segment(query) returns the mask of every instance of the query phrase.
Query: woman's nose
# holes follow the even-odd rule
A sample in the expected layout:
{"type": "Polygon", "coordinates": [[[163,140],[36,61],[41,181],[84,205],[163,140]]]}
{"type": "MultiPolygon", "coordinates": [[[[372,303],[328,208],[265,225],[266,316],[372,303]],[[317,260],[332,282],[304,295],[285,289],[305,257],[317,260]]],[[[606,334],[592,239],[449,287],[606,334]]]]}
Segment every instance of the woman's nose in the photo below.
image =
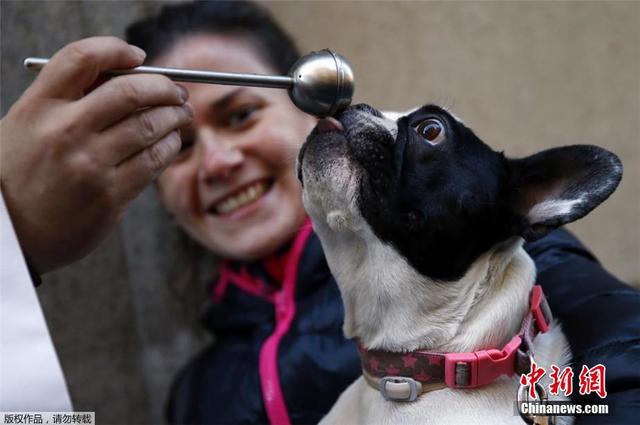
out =
{"type": "Polygon", "coordinates": [[[200,138],[202,141],[202,152],[201,163],[199,168],[200,178],[206,182],[211,182],[229,177],[233,171],[237,170],[241,166],[244,161],[244,154],[238,147],[231,143],[220,138],[215,138],[208,131],[204,131],[200,138]]]}

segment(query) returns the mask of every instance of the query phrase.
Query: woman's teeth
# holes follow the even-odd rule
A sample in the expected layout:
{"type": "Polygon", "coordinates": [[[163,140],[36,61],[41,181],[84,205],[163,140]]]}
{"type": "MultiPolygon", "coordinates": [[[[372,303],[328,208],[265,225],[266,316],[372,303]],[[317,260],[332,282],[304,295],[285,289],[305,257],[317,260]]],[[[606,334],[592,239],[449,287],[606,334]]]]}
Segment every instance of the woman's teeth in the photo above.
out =
{"type": "Polygon", "coordinates": [[[267,186],[265,182],[258,182],[247,187],[240,192],[232,196],[230,196],[215,205],[215,211],[218,213],[223,214],[231,212],[236,209],[237,209],[254,201],[266,192],[267,186]]]}

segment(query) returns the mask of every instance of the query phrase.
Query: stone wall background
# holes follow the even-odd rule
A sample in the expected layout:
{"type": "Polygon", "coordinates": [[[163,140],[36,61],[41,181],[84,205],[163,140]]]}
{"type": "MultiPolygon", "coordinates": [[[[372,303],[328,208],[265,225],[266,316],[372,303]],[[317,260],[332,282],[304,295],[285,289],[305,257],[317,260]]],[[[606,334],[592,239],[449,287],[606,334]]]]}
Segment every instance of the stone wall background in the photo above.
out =
{"type": "MultiPolygon", "coordinates": [[[[620,155],[626,169],[621,187],[606,203],[584,219],[569,227],[592,249],[610,271],[636,286],[640,281],[640,24],[640,2],[322,2],[267,2],[267,6],[298,41],[303,52],[329,47],[345,55],[353,64],[357,78],[356,101],[369,103],[384,109],[407,109],[430,101],[448,106],[488,143],[512,156],[526,155],[556,145],[579,143],[599,144],[620,155]]],[[[96,411],[100,423],[161,423],[163,406],[171,377],[208,339],[195,323],[200,302],[205,296],[203,289],[183,286],[187,243],[159,207],[152,187],[133,204],[120,229],[87,259],[47,276],[38,291],[77,410],[96,411]]],[[[0,112],[2,116],[34,77],[20,67],[25,56],[48,56],[68,42],[91,35],[123,35],[124,27],[132,20],[159,9],[159,2],[45,1],[1,1],[0,6],[1,47],[0,112]]]]}

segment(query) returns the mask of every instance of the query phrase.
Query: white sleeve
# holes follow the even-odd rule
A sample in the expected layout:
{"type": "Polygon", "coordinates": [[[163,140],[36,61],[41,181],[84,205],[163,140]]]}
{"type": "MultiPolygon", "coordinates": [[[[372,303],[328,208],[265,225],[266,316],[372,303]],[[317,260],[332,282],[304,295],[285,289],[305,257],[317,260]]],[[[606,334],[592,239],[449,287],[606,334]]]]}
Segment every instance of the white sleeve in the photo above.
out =
{"type": "Polygon", "coordinates": [[[72,411],[72,406],[62,371],[55,351],[24,259],[21,252],[3,197],[0,196],[0,357],[0,411],[33,412],[72,411]]]}

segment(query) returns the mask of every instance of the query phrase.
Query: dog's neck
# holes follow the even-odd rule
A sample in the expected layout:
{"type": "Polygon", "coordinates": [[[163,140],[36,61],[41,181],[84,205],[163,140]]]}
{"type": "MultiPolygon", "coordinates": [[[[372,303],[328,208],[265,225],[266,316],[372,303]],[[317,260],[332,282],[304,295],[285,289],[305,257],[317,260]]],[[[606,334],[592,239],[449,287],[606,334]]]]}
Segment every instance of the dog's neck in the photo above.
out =
{"type": "Polygon", "coordinates": [[[346,336],[358,338],[365,348],[404,352],[419,350],[430,350],[448,352],[463,352],[486,348],[499,348],[517,333],[528,308],[529,294],[535,278],[535,269],[532,259],[522,250],[522,240],[518,238],[497,245],[476,260],[462,279],[455,282],[441,282],[431,281],[418,273],[389,245],[381,243],[368,227],[357,234],[320,232],[327,259],[341,291],[345,309],[344,331],[346,336]]]}

